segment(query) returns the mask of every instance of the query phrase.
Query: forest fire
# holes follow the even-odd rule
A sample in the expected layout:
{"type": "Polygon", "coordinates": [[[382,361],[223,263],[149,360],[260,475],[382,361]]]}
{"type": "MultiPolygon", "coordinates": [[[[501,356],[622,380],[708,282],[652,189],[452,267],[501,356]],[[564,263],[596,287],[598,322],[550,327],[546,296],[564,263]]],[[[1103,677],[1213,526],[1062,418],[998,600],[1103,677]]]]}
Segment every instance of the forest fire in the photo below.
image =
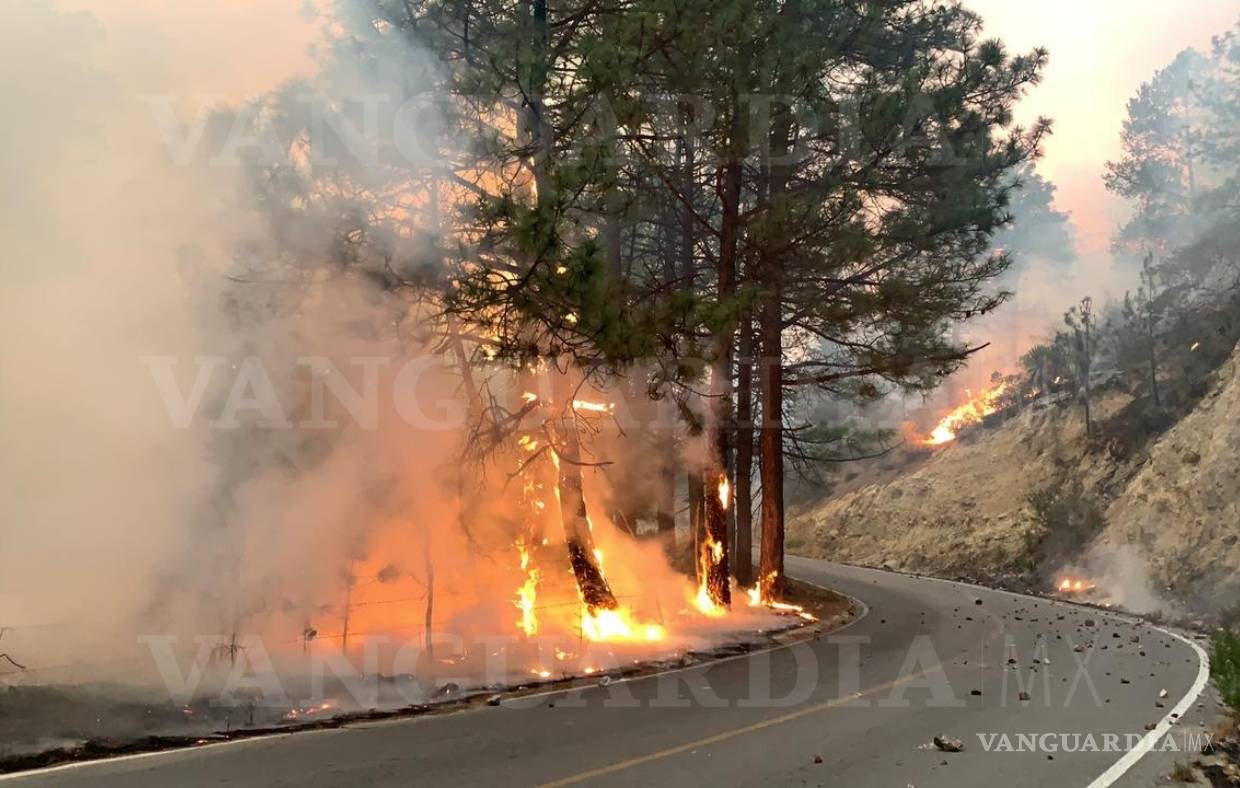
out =
{"type": "Polygon", "coordinates": [[[941,419],[925,441],[926,445],[934,446],[942,445],[955,440],[960,430],[966,427],[980,422],[984,418],[994,413],[999,409],[998,402],[1007,389],[1006,383],[1000,383],[974,396],[970,395],[970,399],[954,409],[941,419]]]}

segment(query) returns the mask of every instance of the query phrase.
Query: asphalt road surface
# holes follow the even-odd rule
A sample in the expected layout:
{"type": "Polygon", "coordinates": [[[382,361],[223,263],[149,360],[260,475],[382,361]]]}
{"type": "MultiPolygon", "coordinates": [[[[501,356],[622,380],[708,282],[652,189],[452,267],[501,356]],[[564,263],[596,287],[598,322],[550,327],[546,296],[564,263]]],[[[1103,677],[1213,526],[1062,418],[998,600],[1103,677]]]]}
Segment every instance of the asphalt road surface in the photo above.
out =
{"type": "Polygon", "coordinates": [[[1174,762],[1193,755],[1163,748],[1193,748],[1197,723],[1215,711],[1202,692],[1206,671],[1196,645],[1153,627],[1085,608],[945,582],[790,558],[791,575],[839,590],[863,601],[869,612],[842,630],[806,643],[651,677],[528,698],[450,715],[364,724],[72,766],[12,777],[10,786],[162,786],[576,785],[698,785],[917,786],[1065,786],[1150,785],[1164,781],[1174,762]],[[931,742],[937,734],[961,740],[963,752],[942,752],[931,742]],[[1131,751],[1133,741],[1157,743],[1156,752],[1131,751]]]}

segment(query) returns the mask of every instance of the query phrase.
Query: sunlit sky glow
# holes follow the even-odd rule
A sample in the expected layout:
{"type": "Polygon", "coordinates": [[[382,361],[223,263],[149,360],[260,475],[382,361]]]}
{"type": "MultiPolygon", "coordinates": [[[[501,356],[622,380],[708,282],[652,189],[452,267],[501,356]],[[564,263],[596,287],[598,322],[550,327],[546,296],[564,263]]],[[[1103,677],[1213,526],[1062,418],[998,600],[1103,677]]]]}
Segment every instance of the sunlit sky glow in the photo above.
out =
{"type": "Polygon", "coordinates": [[[1023,123],[1043,114],[1055,119],[1055,134],[1047,143],[1040,171],[1059,186],[1058,207],[1072,213],[1080,231],[1079,241],[1084,252],[1096,252],[1107,246],[1114,225],[1123,217],[1123,203],[1106,192],[1102,182],[1103,165],[1119,154],[1119,136],[1129,97],[1158,69],[1169,63],[1179,51],[1191,45],[1207,51],[1211,37],[1227,30],[1240,18],[1240,3],[1235,0],[1039,0],[972,0],[966,4],[985,18],[987,35],[1003,39],[1014,52],[1042,45],[1051,52],[1044,81],[1023,103],[1017,115],[1023,123]]]}

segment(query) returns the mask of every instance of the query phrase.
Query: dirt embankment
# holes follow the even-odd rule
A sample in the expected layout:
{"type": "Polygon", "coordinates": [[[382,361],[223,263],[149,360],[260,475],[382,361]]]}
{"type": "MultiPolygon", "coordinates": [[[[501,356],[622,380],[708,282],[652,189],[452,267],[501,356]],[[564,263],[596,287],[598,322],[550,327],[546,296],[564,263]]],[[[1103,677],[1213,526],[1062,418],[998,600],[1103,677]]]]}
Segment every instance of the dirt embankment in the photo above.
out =
{"type": "Polygon", "coordinates": [[[1154,579],[1197,606],[1219,607],[1240,601],[1240,350],[1216,372],[1216,383],[1196,407],[1153,444],[1137,474],[1106,511],[1106,529],[1095,545],[1099,551],[1130,544],[1146,559],[1154,579]]]}
{"type": "Polygon", "coordinates": [[[1128,589],[1134,607],[1150,606],[1148,599],[1136,604],[1136,596],[1163,595],[1201,607],[1218,608],[1240,598],[1240,357],[1239,350],[1215,373],[1207,394],[1183,419],[1147,439],[1136,426],[1139,403],[1120,391],[1105,393],[1094,407],[1095,437],[1087,446],[1082,409],[1076,404],[1022,412],[995,426],[974,429],[927,458],[886,473],[878,482],[851,489],[799,511],[789,522],[789,546],[793,552],[847,562],[959,578],[1004,580],[1042,588],[1064,567],[1106,566],[1121,581],[1138,580],[1141,588],[1128,589]]]}

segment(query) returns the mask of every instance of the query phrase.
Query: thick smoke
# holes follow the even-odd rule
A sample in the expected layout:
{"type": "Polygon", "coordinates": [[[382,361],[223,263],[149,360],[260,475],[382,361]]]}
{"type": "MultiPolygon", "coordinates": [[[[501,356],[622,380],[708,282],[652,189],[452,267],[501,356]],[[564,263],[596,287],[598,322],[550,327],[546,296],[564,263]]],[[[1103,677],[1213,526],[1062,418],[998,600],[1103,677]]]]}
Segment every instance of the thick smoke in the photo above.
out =
{"type": "MultiPolygon", "coordinates": [[[[435,630],[472,635],[512,633],[519,614],[512,600],[525,575],[513,547],[519,482],[502,462],[475,472],[456,460],[469,437],[463,414],[468,398],[451,356],[435,353],[426,308],[387,280],[352,274],[353,254],[392,254],[402,274],[434,277],[434,228],[408,228],[429,152],[399,137],[435,127],[385,110],[366,116],[367,101],[377,96],[398,107],[416,95],[423,59],[400,45],[368,49],[363,60],[328,27],[318,50],[322,72],[307,78],[294,57],[287,73],[273,73],[270,53],[259,52],[253,74],[230,59],[239,93],[212,104],[203,95],[221,86],[206,72],[163,60],[168,50],[130,37],[146,27],[116,12],[98,17],[21,1],[0,9],[0,100],[16,123],[0,147],[0,167],[12,185],[3,198],[5,261],[2,415],[5,438],[0,611],[6,650],[24,657],[32,682],[150,675],[155,668],[142,636],[172,637],[181,663],[200,651],[194,639],[262,637],[267,650],[295,658],[309,649],[382,634],[396,647],[423,639],[432,597],[435,630]],[[281,193],[281,179],[354,190],[357,205],[372,210],[365,245],[338,231],[340,199],[317,214],[315,202],[281,193]],[[317,133],[333,135],[340,151],[359,157],[315,171],[317,133]],[[495,494],[463,513],[461,491],[481,487],[495,494]],[[414,204],[382,200],[414,193],[414,204]]],[[[670,623],[686,605],[689,581],[669,568],[659,544],[624,537],[607,516],[650,477],[605,472],[603,462],[584,478],[608,579],[622,603],[641,619],[670,623]]],[[[579,604],[561,556],[543,565],[544,634],[571,633],[579,604]]],[[[639,452],[603,426],[593,449],[614,462],[639,452]]],[[[562,550],[562,535],[548,527],[549,555],[562,550]]],[[[512,397],[500,374],[491,393],[512,397]]]]}

